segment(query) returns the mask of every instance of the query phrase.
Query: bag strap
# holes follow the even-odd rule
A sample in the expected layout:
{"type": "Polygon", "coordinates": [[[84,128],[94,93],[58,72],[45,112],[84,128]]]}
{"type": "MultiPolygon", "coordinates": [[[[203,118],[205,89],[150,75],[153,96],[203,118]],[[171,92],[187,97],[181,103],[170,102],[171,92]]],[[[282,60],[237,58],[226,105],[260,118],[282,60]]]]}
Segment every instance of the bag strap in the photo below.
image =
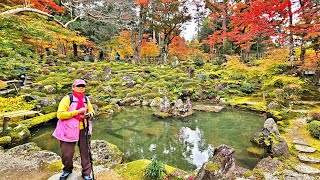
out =
{"type": "MultiPolygon", "coordinates": [[[[71,94],[68,95],[70,100],[70,105],[74,102],[79,102],[77,101],[73,101],[73,95],[71,94]]],[[[85,96],[85,102],[84,102],[86,105],[89,100],[87,96],[85,96]]]]}

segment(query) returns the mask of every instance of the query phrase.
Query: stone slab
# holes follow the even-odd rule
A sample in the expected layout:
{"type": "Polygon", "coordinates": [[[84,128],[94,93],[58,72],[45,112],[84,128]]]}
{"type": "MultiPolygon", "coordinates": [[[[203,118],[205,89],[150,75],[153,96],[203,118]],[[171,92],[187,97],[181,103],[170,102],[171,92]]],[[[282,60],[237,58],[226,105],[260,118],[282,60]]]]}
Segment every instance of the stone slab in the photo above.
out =
{"type": "Polygon", "coordinates": [[[320,170],[316,168],[314,168],[305,164],[299,164],[294,167],[297,172],[305,174],[314,175],[320,175],[320,170]]]}
{"type": "MultiPolygon", "coordinates": [[[[71,173],[68,177],[67,180],[81,180],[83,179],[80,172],[75,172],[71,173]]],[[[62,173],[57,173],[59,174],[56,174],[50,177],[48,180],[59,180],[62,173]]]]}
{"type": "Polygon", "coordinates": [[[315,148],[307,146],[301,145],[295,145],[296,150],[301,151],[299,152],[312,153],[316,151],[316,149],[315,148]]]}
{"type": "Polygon", "coordinates": [[[303,141],[299,140],[293,140],[294,145],[295,144],[302,145],[309,146],[309,144],[303,141]]]}
{"type": "Polygon", "coordinates": [[[302,162],[308,163],[312,163],[315,164],[320,163],[320,159],[308,157],[300,155],[298,155],[299,160],[302,162]]]}

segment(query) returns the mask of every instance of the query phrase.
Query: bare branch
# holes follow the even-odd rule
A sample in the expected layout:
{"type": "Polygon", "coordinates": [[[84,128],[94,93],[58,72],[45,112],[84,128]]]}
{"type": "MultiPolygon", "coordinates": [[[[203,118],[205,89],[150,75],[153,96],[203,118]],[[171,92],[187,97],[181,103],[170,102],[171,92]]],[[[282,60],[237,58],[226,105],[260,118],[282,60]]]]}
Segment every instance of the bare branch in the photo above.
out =
{"type": "Polygon", "coordinates": [[[64,26],[66,28],[67,28],[69,24],[76,21],[80,16],[75,17],[73,20],[68,21],[64,26]]]}

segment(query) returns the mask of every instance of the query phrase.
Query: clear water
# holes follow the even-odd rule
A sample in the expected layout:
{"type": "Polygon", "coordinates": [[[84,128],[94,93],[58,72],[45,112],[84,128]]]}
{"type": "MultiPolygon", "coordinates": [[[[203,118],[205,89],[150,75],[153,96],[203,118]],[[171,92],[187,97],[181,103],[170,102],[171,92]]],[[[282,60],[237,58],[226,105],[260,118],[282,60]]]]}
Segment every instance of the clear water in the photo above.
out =
{"type": "MultiPolygon", "coordinates": [[[[140,108],[134,107],[132,108],[127,108],[111,117],[96,119],[93,123],[94,128],[92,139],[98,139],[105,140],[118,146],[121,151],[124,152],[127,162],[139,159],[150,159],[154,157],[169,165],[188,171],[191,171],[201,167],[203,163],[207,162],[212,155],[215,147],[217,147],[221,144],[225,144],[232,147],[236,150],[236,163],[242,167],[253,168],[260,158],[248,154],[246,149],[253,146],[250,141],[254,133],[261,130],[265,120],[259,114],[252,112],[235,109],[228,109],[218,113],[200,112],[196,111],[194,115],[183,119],[172,118],[160,119],[152,116],[152,110],[149,108],[140,108]]],[[[34,132],[30,141],[36,142],[41,148],[53,151],[60,154],[59,146],[59,142],[51,136],[54,129],[54,125],[39,128],[34,132]]]]}

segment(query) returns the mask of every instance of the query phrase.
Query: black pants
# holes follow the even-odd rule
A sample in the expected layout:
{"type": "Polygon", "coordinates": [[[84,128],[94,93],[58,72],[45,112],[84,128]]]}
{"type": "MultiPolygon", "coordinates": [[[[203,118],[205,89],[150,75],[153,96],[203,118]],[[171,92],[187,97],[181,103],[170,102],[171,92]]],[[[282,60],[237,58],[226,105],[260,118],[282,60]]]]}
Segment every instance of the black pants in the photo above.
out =
{"type": "MultiPolygon", "coordinates": [[[[78,145],[80,152],[81,161],[82,169],[82,174],[83,176],[88,175],[90,175],[91,169],[90,159],[89,155],[87,141],[86,143],[85,131],[83,128],[80,132],[79,138],[78,145]]],[[[72,172],[73,168],[73,158],[75,147],[76,142],[68,142],[60,141],[60,144],[62,156],[62,162],[64,166],[63,171],[72,172]]],[[[87,137],[90,138],[90,137],[91,136],[87,137]]]]}

